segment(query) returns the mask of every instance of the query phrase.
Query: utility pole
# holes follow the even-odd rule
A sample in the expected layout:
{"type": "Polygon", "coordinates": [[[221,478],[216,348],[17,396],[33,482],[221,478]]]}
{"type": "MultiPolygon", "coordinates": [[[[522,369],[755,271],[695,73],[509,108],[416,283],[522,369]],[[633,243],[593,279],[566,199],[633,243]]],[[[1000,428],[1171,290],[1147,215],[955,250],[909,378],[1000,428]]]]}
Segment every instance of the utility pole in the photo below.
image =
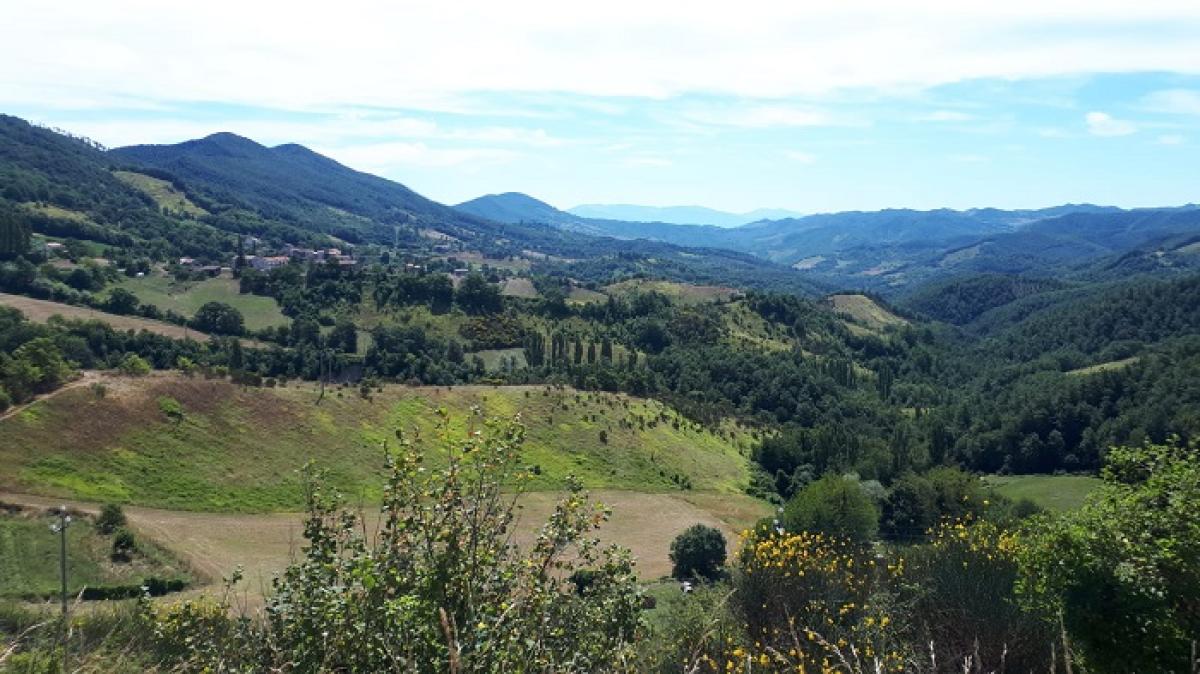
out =
{"type": "Polygon", "coordinates": [[[64,504],[58,510],[58,523],[50,525],[51,530],[60,535],[60,593],[62,617],[63,672],[68,672],[69,644],[69,623],[67,618],[68,610],[67,587],[67,530],[72,520],[64,504]]]}

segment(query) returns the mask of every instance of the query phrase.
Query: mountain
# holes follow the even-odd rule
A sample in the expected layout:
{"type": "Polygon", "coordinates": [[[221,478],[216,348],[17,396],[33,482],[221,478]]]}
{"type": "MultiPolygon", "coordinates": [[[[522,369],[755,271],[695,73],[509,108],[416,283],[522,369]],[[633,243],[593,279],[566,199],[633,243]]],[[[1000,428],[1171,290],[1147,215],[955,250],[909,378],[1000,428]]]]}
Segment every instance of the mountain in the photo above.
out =
{"type": "Polygon", "coordinates": [[[205,193],[209,199],[217,202],[217,210],[242,209],[253,211],[266,219],[280,221],[352,241],[393,242],[397,226],[412,230],[446,228],[472,231],[488,227],[486,223],[421,196],[401,184],[349,168],[297,144],[287,144],[269,148],[233,133],[219,133],[200,139],[169,145],[140,145],[115,149],[109,153],[115,160],[161,170],[205,193]]]}
{"type": "Polygon", "coordinates": [[[758,209],[744,213],[733,213],[700,206],[676,206],[660,207],[625,204],[584,204],[568,209],[568,213],[590,219],[677,224],[710,225],[721,227],[735,227],[761,220],[800,217],[799,213],[783,209],[758,209]]]}
{"type": "Polygon", "coordinates": [[[549,204],[522,193],[508,192],[508,193],[485,195],[459,204],[453,207],[460,211],[500,222],[509,223],[534,222],[559,225],[569,228],[585,219],[557,209],[549,204]]]}

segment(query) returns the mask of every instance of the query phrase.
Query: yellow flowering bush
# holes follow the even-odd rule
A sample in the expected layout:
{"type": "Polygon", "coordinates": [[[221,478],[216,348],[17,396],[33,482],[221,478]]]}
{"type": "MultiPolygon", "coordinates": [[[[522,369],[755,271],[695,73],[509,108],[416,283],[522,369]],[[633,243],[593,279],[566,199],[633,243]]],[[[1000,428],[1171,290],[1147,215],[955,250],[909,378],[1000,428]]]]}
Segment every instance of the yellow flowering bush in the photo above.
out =
{"type": "Polygon", "coordinates": [[[904,560],[877,556],[868,545],[854,543],[846,539],[813,532],[787,533],[763,531],[745,534],[734,581],[733,609],[746,627],[745,644],[727,643],[718,656],[710,656],[702,664],[710,671],[741,672],[745,671],[816,672],[904,671],[907,658],[894,637],[895,626],[886,589],[892,580],[903,575],[904,560]]]}

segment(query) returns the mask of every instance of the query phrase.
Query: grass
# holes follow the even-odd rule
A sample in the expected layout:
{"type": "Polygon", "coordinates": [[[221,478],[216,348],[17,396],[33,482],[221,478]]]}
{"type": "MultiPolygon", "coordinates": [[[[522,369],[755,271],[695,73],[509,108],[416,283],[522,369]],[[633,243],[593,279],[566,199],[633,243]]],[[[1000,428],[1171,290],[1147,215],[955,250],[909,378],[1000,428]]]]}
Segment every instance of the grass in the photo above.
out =
{"type": "MultiPolygon", "coordinates": [[[[60,588],[59,565],[60,539],[49,527],[59,520],[42,509],[23,509],[0,514],[0,596],[19,597],[54,595],[60,588]]],[[[68,564],[68,592],[77,593],[84,587],[137,584],[149,577],[190,579],[181,563],[143,536],[138,536],[138,549],[127,562],[111,561],[112,537],[99,534],[89,520],[77,513],[67,530],[68,564]]]]}
{"type": "Polygon", "coordinates": [[[211,301],[221,302],[234,307],[242,313],[247,328],[253,330],[282,325],[287,325],[288,321],[273,298],[239,293],[237,280],[229,278],[211,278],[201,281],[177,282],[173,278],[156,274],[140,278],[128,278],[118,286],[135,294],[141,302],[153,305],[164,311],[171,310],[190,318],[204,304],[211,301]]]}
{"type": "Polygon", "coordinates": [[[1095,374],[1102,372],[1121,369],[1129,366],[1135,363],[1139,360],[1139,356],[1133,356],[1124,359],[1102,363],[1067,371],[1065,374],[1079,376],[1095,374]]]}
{"type": "MultiPolygon", "coordinates": [[[[201,341],[207,340],[209,335],[174,324],[137,317],[111,314],[93,309],[15,295],[0,293],[0,305],[14,307],[21,311],[27,319],[36,322],[44,322],[52,316],[57,315],[72,319],[99,320],[119,330],[143,330],[177,339],[188,337],[201,341]]],[[[248,345],[253,344],[247,340],[242,341],[248,345]]]]}
{"type": "Polygon", "coordinates": [[[834,310],[859,322],[869,329],[879,329],[895,325],[902,325],[907,324],[906,320],[892,313],[867,296],[856,294],[839,294],[832,295],[828,298],[834,310]]]}
{"type": "MultiPolygon", "coordinates": [[[[720,435],[695,426],[661,403],[620,395],[529,387],[462,387],[448,388],[388,386],[368,400],[360,398],[356,389],[330,390],[319,406],[313,384],[277,389],[242,389],[227,382],[160,375],[136,381],[113,379],[108,396],[98,400],[87,386],[66,390],[0,422],[0,490],[200,511],[239,512],[294,510],[302,507],[301,468],[310,458],[329,472],[330,480],[348,494],[369,501],[377,500],[385,444],[395,448],[395,431],[402,428],[411,437],[434,438],[434,410],[444,407],[452,412],[452,437],[478,424],[468,419],[468,409],[477,405],[489,415],[508,417],[520,413],[528,429],[522,459],[538,473],[531,485],[536,490],[558,490],[568,474],[579,475],[586,487],[654,492],[680,492],[679,481],[686,479],[695,491],[738,495],[747,481],[751,436],[735,427],[720,435]],[[168,419],[157,403],[163,396],[178,400],[185,413],[180,423],[168,419]]],[[[430,449],[431,465],[439,463],[439,452],[430,449]]]]}
{"type": "Polygon", "coordinates": [[[130,171],[115,171],[114,176],[126,184],[147,194],[157,203],[160,208],[166,208],[173,212],[194,216],[206,215],[207,211],[189,200],[186,194],[174,187],[170,182],[141,173],[130,171]]]}
{"type": "Polygon", "coordinates": [[[90,223],[91,221],[87,214],[82,212],[64,208],[50,204],[41,204],[33,202],[27,202],[22,205],[28,209],[35,212],[49,217],[83,223],[90,223]]]}
{"type": "Polygon", "coordinates": [[[1028,499],[1048,510],[1063,511],[1075,509],[1082,505],[1087,495],[1101,483],[1098,478],[1078,475],[1016,475],[1012,476],[987,476],[986,481],[998,493],[1012,499],[1028,499]]]}
{"type": "Polygon", "coordinates": [[[602,302],[606,301],[608,296],[602,293],[586,288],[578,286],[572,286],[567,296],[567,301],[571,303],[584,304],[595,302],[602,302]]]}

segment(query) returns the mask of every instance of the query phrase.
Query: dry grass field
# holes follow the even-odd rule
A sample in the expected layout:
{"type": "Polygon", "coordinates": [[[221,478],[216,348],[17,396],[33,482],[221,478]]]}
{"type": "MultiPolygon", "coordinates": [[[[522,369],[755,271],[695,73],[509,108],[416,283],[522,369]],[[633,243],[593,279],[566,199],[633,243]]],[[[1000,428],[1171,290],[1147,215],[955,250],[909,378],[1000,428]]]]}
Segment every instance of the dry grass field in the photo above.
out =
{"type": "Polygon", "coordinates": [[[832,294],[828,299],[834,310],[859,322],[869,329],[880,329],[895,325],[903,325],[908,324],[906,320],[892,313],[867,296],[858,294],[832,294]]]}
{"type": "MultiPolygon", "coordinates": [[[[244,573],[243,589],[252,603],[270,589],[270,583],[303,548],[301,513],[239,514],[213,514],[126,506],[125,511],[132,528],[142,536],[148,537],[190,565],[205,592],[219,589],[220,581],[240,565],[244,573]]],[[[612,517],[598,533],[599,540],[628,547],[637,559],[639,575],[646,581],[670,574],[669,545],[675,536],[693,524],[702,523],[722,529],[732,548],[737,542],[737,532],[769,513],[767,505],[748,497],[733,495],[704,495],[698,501],[688,496],[609,490],[592,491],[593,500],[612,508],[612,517]]],[[[522,497],[517,539],[518,545],[530,543],[551,512],[558,496],[557,492],[531,492],[522,497]]],[[[97,503],[0,492],[0,502],[37,507],[51,507],[63,504],[95,513],[99,507],[97,503]]],[[[372,506],[361,506],[368,532],[376,530],[379,515],[372,506]]]]}

